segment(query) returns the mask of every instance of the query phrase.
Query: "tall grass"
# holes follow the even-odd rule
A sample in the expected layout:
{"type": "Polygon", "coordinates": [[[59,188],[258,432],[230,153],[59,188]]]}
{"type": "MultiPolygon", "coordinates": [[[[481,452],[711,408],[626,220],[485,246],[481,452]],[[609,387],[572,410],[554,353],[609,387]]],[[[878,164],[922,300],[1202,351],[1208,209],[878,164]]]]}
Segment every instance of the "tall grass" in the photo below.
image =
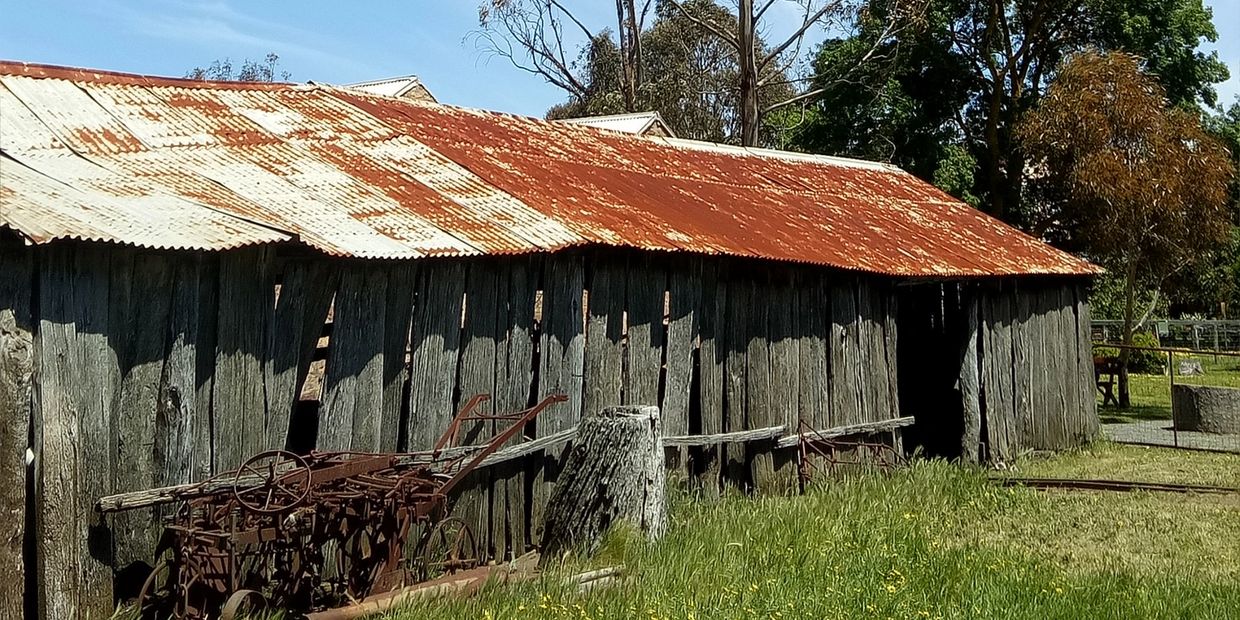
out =
{"type": "Polygon", "coordinates": [[[529,583],[487,587],[476,597],[422,602],[388,616],[393,619],[448,618],[684,618],[1032,618],[1240,618],[1240,507],[1234,498],[1125,494],[1050,493],[990,485],[983,474],[940,462],[921,462],[888,476],[862,476],[822,485],[804,496],[781,498],[728,497],[714,502],[682,497],[675,502],[672,527],[664,539],[651,545],[624,533],[614,535],[595,559],[571,562],[529,583]],[[629,576],[620,586],[581,594],[563,582],[565,574],[613,564],[625,564],[629,576]]]}

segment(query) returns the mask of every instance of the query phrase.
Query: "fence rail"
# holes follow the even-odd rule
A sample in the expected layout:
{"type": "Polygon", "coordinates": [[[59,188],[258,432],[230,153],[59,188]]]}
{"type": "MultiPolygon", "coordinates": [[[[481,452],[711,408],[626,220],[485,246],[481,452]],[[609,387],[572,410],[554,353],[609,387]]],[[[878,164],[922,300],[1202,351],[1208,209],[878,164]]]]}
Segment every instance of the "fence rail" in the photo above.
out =
{"type": "MultiPolygon", "coordinates": [[[[1095,352],[1100,348],[1152,352],[1166,356],[1165,375],[1130,375],[1131,406],[1127,408],[1105,408],[1105,400],[1099,412],[1104,424],[1104,432],[1110,439],[1123,443],[1174,447],[1213,451],[1240,452],[1240,412],[1236,411],[1240,401],[1240,351],[1207,350],[1168,346],[1134,346],[1094,341],[1095,352]],[[1209,415],[1220,419],[1203,422],[1201,406],[1210,409],[1209,415]]],[[[1099,393],[1106,395],[1114,386],[1115,365],[1102,358],[1095,357],[1095,372],[1099,393]]]]}
{"type": "MultiPolygon", "coordinates": [[[[1163,320],[1146,322],[1146,329],[1157,335],[1159,342],[1162,346],[1208,352],[1240,351],[1240,320],[1163,320]]],[[[1091,335],[1094,341],[1110,344],[1122,342],[1122,320],[1102,320],[1094,319],[1092,323],[1091,335]]]]}

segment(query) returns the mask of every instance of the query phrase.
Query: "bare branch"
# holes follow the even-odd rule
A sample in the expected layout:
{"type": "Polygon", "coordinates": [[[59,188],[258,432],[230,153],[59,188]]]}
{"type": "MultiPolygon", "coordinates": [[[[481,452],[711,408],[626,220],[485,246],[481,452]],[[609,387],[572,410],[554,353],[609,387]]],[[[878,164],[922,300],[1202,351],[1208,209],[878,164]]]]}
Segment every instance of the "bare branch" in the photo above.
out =
{"type": "Polygon", "coordinates": [[[832,9],[838,8],[839,2],[828,2],[817,11],[811,14],[807,11],[800,26],[780,44],[776,46],[758,62],[758,69],[763,68],[794,44],[799,45],[808,30],[832,9]]]}
{"type": "Polygon", "coordinates": [[[686,9],[680,0],[666,0],[680,12],[684,16],[696,25],[707,30],[734,48],[739,52],[742,50],[741,43],[736,35],[730,34],[712,22],[699,17],[686,9]]]}

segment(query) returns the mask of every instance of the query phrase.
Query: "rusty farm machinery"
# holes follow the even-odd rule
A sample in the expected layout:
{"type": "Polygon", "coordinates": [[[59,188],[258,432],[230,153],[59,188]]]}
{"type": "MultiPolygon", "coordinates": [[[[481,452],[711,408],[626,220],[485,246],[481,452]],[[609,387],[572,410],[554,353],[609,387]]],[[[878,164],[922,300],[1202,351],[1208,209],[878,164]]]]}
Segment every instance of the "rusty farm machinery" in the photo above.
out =
{"type": "Polygon", "coordinates": [[[479,395],[468,401],[431,451],[402,453],[316,452],[301,455],[279,449],[256,454],[239,467],[198,483],[102,498],[98,506],[103,513],[178,503],[162,532],[154,565],[136,600],[142,618],[234,618],[267,607],[295,612],[321,610],[478,565],[482,560],[470,525],[450,514],[449,493],[490,455],[514,437],[546,407],[565,400],[563,395],[549,396],[531,408],[516,413],[491,415],[474,413],[487,396],[479,395]],[[482,446],[453,446],[465,423],[508,425],[482,446]]]}

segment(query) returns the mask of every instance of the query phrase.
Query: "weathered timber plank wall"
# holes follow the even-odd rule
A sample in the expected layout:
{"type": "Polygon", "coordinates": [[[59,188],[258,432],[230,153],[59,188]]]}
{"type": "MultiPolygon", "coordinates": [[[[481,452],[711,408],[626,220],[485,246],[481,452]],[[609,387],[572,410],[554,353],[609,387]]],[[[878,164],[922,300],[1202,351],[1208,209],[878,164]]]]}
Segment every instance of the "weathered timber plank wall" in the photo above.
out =
{"type": "MultiPolygon", "coordinates": [[[[560,391],[570,400],[547,410],[527,432],[528,437],[551,435],[574,425],[583,413],[616,404],[658,404],[669,434],[713,434],[779,425],[825,428],[917,414],[936,424],[927,406],[954,398],[960,416],[960,359],[976,369],[979,457],[1002,460],[1027,449],[1067,447],[1095,432],[1085,290],[1080,283],[997,282],[984,284],[903,286],[890,279],[754,261],[608,250],[566,251],[550,255],[389,262],[341,260],[258,247],[214,254],[145,251],[77,242],[31,249],[5,246],[0,308],[0,445],[24,445],[33,437],[37,563],[21,556],[22,519],[9,519],[9,547],[0,547],[0,562],[16,562],[34,578],[45,617],[100,617],[113,608],[113,572],[150,559],[162,515],[150,510],[101,519],[90,508],[102,494],[204,479],[266,449],[416,450],[429,448],[464,402],[475,393],[493,394],[483,412],[512,412],[560,391]],[[947,349],[956,369],[925,352],[947,349]],[[974,340],[958,340],[966,323],[974,327],[974,340]],[[313,392],[318,408],[298,406],[313,392]],[[315,353],[328,336],[325,357],[315,353]]],[[[470,520],[486,550],[497,557],[513,557],[540,538],[543,506],[558,473],[559,448],[480,473],[462,488],[455,513],[470,520]]],[[[752,443],[694,448],[672,456],[690,485],[710,495],[729,485],[760,491],[784,491],[795,479],[795,454],[752,443]]],[[[24,485],[5,485],[1,509],[25,511],[24,485]]],[[[464,429],[460,442],[480,441],[503,425],[478,423],[464,429]]],[[[0,476],[24,482],[22,462],[4,460],[0,476]]],[[[959,419],[951,443],[960,448],[959,419]]]]}
{"type": "Polygon", "coordinates": [[[0,573],[6,576],[0,580],[0,618],[22,618],[26,566],[23,557],[23,546],[26,535],[26,458],[31,419],[34,326],[31,313],[34,272],[31,253],[4,244],[0,249],[0,299],[5,303],[0,303],[0,573]]]}
{"type": "Polygon", "coordinates": [[[901,388],[907,397],[903,414],[917,416],[916,437],[932,455],[1007,462],[1031,450],[1060,450],[1080,445],[1097,435],[1099,424],[1096,411],[1086,285],[1075,280],[1006,280],[981,283],[915,285],[901,291],[901,388]]]}

